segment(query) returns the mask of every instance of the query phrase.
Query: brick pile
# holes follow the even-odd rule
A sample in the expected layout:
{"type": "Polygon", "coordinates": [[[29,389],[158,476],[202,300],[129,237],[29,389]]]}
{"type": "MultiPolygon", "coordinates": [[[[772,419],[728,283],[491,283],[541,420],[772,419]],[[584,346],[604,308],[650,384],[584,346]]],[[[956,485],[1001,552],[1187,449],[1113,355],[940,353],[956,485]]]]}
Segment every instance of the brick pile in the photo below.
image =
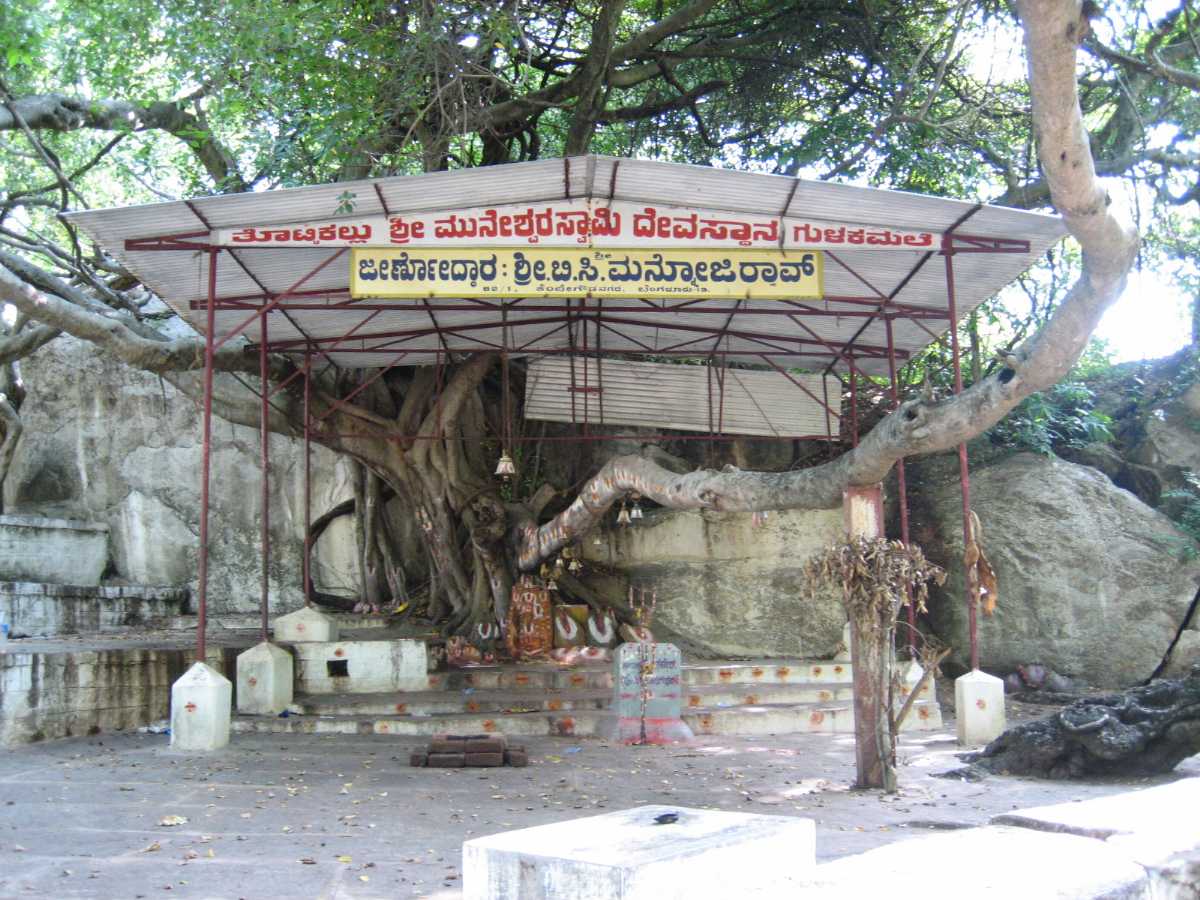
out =
{"type": "Polygon", "coordinates": [[[466,735],[437,734],[433,736],[427,750],[412,752],[409,763],[416,767],[438,767],[451,768],[474,767],[497,767],[505,765],[523,767],[528,765],[528,754],[524,746],[509,747],[504,734],[488,734],[466,735]]]}

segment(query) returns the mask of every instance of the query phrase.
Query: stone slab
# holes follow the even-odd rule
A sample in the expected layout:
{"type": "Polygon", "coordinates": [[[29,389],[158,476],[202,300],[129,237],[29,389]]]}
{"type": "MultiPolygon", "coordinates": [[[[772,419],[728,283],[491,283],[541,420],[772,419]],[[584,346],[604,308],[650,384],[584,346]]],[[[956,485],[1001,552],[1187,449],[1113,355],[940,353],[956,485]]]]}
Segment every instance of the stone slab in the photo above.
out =
{"type": "Polygon", "coordinates": [[[902,841],[816,867],[811,880],[792,895],[811,900],[843,900],[881,896],[917,900],[1012,900],[1026,897],[1041,900],[1138,900],[1152,897],[1149,878],[1143,868],[1095,839],[1002,826],[987,826],[902,841]]]}
{"type": "Polygon", "coordinates": [[[171,686],[171,747],[185,751],[212,751],[227,746],[230,739],[232,702],[232,683],[219,672],[202,662],[197,662],[171,686]]]}
{"type": "Polygon", "coordinates": [[[274,622],[273,629],[275,640],[281,643],[319,642],[337,641],[339,637],[339,625],[336,619],[308,606],[279,617],[274,622]]]}
{"type": "Polygon", "coordinates": [[[694,736],[681,717],[683,682],[682,656],[678,648],[666,643],[631,643],[618,646],[613,665],[614,692],[612,709],[615,715],[612,738],[620,741],[657,744],[690,739],[694,736]]]}
{"type": "Polygon", "coordinates": [[[0,622],[10,623],[14,634],[32,637],[52,637],[60,635],[118,632],[148,627],[170,627],[177,617],[189,610],[189,591],[185,588],[138,586],[104,587],[85,585],[70,585],[35,582],[0,582],[0,622]]]}
{"type": "Polygon", "coordinates": [[[796,886],[812,875],[815,859],[815,825],[808,819],[653,805],[473,839],[463,843],[463,900],[694,900],[743,897],[752,895],[781,897],[794,894],[796,886]],[[673,813],[679,818],[672,824],[656,824],[655,817],[673,813]]]}
{"type": "Polygon", "coordinates": [[[0,515],[0,581],[29,581],[76,585],[98,585],[108,560],[108,545],[109,529],[107,524],[19,515],[0,515]]]}
{"type": "Polygon", "coordinates": [[[236,665],[237,693],[237,707],[239,714],[276,715],[292,705],[294,684],[294,663],[291,654],[276,645],[264,641],[238,655],[236,665]]]}

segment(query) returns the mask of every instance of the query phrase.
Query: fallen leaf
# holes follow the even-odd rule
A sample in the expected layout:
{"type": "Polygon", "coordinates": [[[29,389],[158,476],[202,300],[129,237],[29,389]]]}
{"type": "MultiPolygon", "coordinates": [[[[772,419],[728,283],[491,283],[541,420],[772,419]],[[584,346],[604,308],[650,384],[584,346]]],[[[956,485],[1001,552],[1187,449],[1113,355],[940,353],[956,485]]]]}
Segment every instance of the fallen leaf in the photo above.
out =
{"type": "Polygon", "coordinates": [[[358,876],[360,881],[365,882],[369,882],[370,878],[366,875],[361,875],[359,876],[358,876]]]}
{"type": "Polygon", "coordinates": [[[159,841],[155,841],[138,851],[144,853],[159,851],[161,848],[159,841]]]}
{"type": "Polygon", "coordinates": [[[211,858],[215,858],[215,853],[213,849],[209,848],[207,851],[207,857],[211,859],[211,858]]]}
{"type": "Polygon", "coordinates": [[[352,862],[352,857],[348,855],[340,855],[336,857],[337,861],[344,863],[348,863],[352,862]]]}
{"type": "Polygon", "coordinates": [[[166,827],[179,826],[187,823],[189,818],[178,815],[168,815],[159,820],[159,826],[166,827]]]}
{"type": "Polygon", "coordinates": [[[300,863],[306,865],[316,865],[316,860],[310,857],[304,857],[299,860],[300,863]]]}
{"type": "Polygon", "coordinates": [[[195,859],[199,857],[199,853],[194,849],[190,849],[185,853],[183,858],[188,860],[195,859]]]}

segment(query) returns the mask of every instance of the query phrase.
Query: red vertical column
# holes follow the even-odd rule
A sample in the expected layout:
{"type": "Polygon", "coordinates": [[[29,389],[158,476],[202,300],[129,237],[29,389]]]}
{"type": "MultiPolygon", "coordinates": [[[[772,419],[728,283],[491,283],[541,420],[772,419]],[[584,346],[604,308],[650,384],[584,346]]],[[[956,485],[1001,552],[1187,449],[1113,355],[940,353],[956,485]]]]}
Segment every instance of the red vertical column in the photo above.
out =
{"type": "Polygon", "coordinates": [[[197,634],[196,649],[197,661],[204,662],[206,655],[208,568],[209,495],[210,481],[211,441],[214,353],[215,305],[218,250],[210,247],[209,255],[203,390],[201,483],[199,537],[197,634]]]}
{"type": "MultiPolygon", "coordinates": [[[[910,541],[905,462],[902,457],[896,464],[898,502],[900,521],[901,539],[905,546],[909,546],[910,541]]],[[[892,319],[889,315],[885,320],[887,341],[890,384],[890,392],[894,409],[899,407],[897,373],[895,356],[892,319]]],[[[908,635],[906,640],[911,660],[916,658],[915,642],[916,628],[916,615],[914,605],[909,601],[907,608],[908,635]]]]}
{"type": "Polygon", "coordinates": [[[260,538],[262,559],[260,595],[261,638],[265,643],[268,639],[269,570],[270,547],[269,472],[269,385],[267,351],[268,333],[267,316],[263,314],[260,324],[260,347],[259,360],[261,403],[260,411],[261,487],[261,533],[260,538]]]}
{"type": "Polygon", "coordinates": [[[311,576],[311,436],[310,416],[311,396],[311,354],[306,348],[304,369],[304,519],[303,573],[305,604],[311,606],[312,581],[311,576]]]}
{"type": "MultiPolygon", "coordinates": [[[[953,264],[952,238],[948,235],[943,238],[943,248],[949,316],[955,394],[960,394],[963,389],[959,344],[957,327],[958,322],[953,264]]],[[[970,507],[970,485],[966,443],[959,443],[958,450],[962,504],[964,549],[971,542],[970,507]]],[[[979,668],[977,605],[972,587],[965,571],[971,667],[973,671],[979,668]]]]}

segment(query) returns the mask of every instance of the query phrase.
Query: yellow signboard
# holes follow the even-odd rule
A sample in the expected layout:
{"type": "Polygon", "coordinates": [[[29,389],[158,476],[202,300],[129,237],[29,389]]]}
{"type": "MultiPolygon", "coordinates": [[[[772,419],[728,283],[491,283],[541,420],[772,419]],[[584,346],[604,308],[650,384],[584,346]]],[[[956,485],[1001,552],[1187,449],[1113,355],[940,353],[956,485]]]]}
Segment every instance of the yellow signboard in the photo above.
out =
{"type": "Polygon", "coordinates": [[[803,298],[821,298],[823,290],[822,252],[814,250],[621,249],[565,248],[480,249],[462,247],[451,249],[396,248],[359,248],[352,250],[350,295],[357,298],[604,296],[614,297],[803,298]]]}

